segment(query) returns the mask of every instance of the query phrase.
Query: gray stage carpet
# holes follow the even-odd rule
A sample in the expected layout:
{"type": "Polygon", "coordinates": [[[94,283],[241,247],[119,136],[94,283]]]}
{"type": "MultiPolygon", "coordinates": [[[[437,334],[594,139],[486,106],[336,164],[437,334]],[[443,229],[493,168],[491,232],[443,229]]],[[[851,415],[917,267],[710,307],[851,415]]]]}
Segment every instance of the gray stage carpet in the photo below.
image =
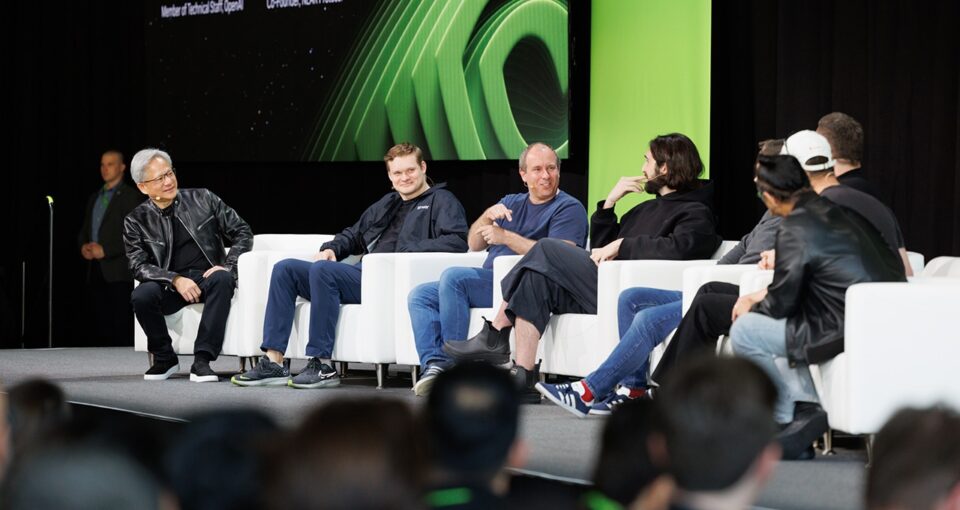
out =
{"type": "MultiPolygon", "coordinates": [[[[215,407],[253,407],[271,412],[282,424],[295,425],[308,409],[330,399],[379,397],[402,399],[416,408],[424,402],[410,391],[410,379],[406,371],[392,372],[383,389],[377,390],[373,371],[353,370],[338,388],[318,390],[298,390],[287,388],[240,388],[229,383],[227,378],[239,369],[238,358],[222,357],[212,365],[224,378],[218,384],[196,384],[187,380],[192,357],[180,357],[181,373],[168,381],[150,382],[142,380],[142,372],[148,368],[146,354],[133,352],[132,348],[74,348],[70,349],[0,350],[0,381],[6,387],[29,378],[44,377],[60,384],[72,402],[101,406],[172,419],[189,419],[192,414],[215,407]]],[[[836,456],[820,456],[814,461],[782,463],[758,502],[758,507],[784,509],[860,509],[865,457],[863,450],[840,450],[836,456]]],[[[588,480],[604,419],[578,419],[553,405],[543,404],[523,407],[521,434],[531,450],[526,471],[570,481],[588,480]]],[[[306,362],[294,362],[294,374],[306,362]]]]}

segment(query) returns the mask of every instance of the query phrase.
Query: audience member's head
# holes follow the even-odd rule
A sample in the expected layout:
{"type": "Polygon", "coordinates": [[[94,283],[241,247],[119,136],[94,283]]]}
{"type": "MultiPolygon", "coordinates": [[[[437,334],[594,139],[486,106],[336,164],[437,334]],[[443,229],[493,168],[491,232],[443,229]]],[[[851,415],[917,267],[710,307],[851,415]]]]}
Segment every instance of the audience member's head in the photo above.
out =
{"type": "Polygon", "coordinates": [[[8,410],[11,444],[14,455],[19,455],[23,452],[40,446],[50,440],[50,435],[60,435],[62,426],[70,419],[70,411],[63,392],[59,387],[47,381],[37,379],[20,383],[10,388],[8,396],[8,410]]]}
{"type": "Polygon", "coordinates": [[[648,510],[667,507],[672,491],[672,483],[662,469],[666,459],[653,460],[650,450],[651,444],[650,438],[657,422],[655,415],[656,408],[652,400],[644,399],[634,399],[617,406],[605,424],[601,440],[599,456],[593,474],[594,488],[607,498],[614,500],[625,508],[639,507],[648,510]]]}
{"type": "Polygon", "coordinates": [[[181,510],[236,510],[261,508],[262,457],[264,453],[264,441],[279,431],[272,419],[260,412],[249,410],[230,410],[209,413],[195,417],[172,442],[165,463],[166,476],[180,503],[181,510]]]}
{"type": "Polygon", "coordinates": [[[10,510],[133,510],[167,508],[175,508],[168,499],[164,499],[159,487],[149,474],[133,461],[115,451],[72,448],[48,448],[20,461],[8,476],[0,507],[10,510]]]}
{"type": "Polygon", "coordinates": [[[485,364],[462,364],[439,375],[429,396],[424,417],[428,453],[437,475],[448,483],[467,483],[490,484],[505,465],[518,461],[509,457],[522,454],[516,440],[518,426],[519,402],[516,388],[507,372],[485,364]]]}
{"type": "MultiPolygon", "coordinates": [[[[666,379],[658,394],[659,417],[669,459],[669,468],[681,492],[679,497],[688,504],[700,497],[722,497],[735,500],[747,507],[756,497],[765,482],[771,475],[781,456],[780,448],[775,439],[776,427],[773,418],[773,409],[776,398],[776,388],[763,370],[745,359],[702,357],[680,366],[666,379]]],[[[710,505],[701,499],[693,507],[710,505]]]]}
{"type": "Polygon", "coordinates": [[[373,509],[401,510],[421,508],[418,495],[422,464],[419,439],[412,412],[400,401],[376,398],[333,401],[311,412],[275,454],[265,462],[264,504],[267,508],[308,510],[373,509]]]}
{"type": "Polygon", "coordinates": [[[698,177],[703,173],[703,163],[696,146],[687,136],[679,133],[658,136],[649,142],[649,154],[652,158],[656,167],[656,176],[650,176],[645,185],[645,191],[652,194],[657,193],[664,187],[677,191],[687,191],[697,188],[700,184],[698,177]]]}
{"type": "Polygon", "coordinates": [[[762,156],[758,157],[755,169],[755,180],[758,192],[765,205],[775,214],[783,215],[782,204],[793,204],[800,194],[811,190],[809,178],[796,158],[792,156],[762,156]]]}
{"type": "Polygon", "coordinates": [[[873,460],[867,481],[867,507],[871,510],[935,510],[960,509],[960,415],[954,411],[941,408],[926,409],[907,409],[899,412],[887,422],[876,437],[873,450],[873,460]]]}
{"type": "Polygon", "coordinates": [[[822,135],[827,139],[832,150],[833,158],[858,167],[862,159],[864,140],[864,133],[861,124],[851,116],[840,112],[834,112],[824,116],[819,120],[816,132],[822,135]]]}

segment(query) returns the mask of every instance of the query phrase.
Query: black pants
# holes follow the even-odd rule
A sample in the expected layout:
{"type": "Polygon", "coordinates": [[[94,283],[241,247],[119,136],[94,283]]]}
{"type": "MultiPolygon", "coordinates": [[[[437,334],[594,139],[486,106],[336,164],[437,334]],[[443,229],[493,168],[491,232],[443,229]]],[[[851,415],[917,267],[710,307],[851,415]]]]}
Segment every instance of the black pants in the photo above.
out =
{"type": "Polygon", "coordinates": [[[86,288],[85,301],[85,315],[88,319],[87,337],[85,345],[108,346],[133,346],[133,312],[130,302],[130,297],[133,286],[132,281],[110,282],[105,281],[98,262],[94,261],[90,264],[86,288]]]}
{"type": "Polygon", "coordinates": [[[729,333],[733,308],[739,296],[739,286],[721,282],[710,282],[700,287],[689,309],[682,319],[672,339],[651,378],[658,383],[662,383],[667,374],[679,363],[696,356],[714,353],[718,337],[729,333]]]}
{"type": "Polygon", "coordinates": [[[585,314],[590,313],[596,313],[596,310],[587,310],[575,300],[571,294],[554,281],[539,273],[531,270],[525,270],[518,277],[519,279],[511,295],[505,298],[508,302],[505,314],[515,324],[517,316],[529,322],[542,334],[549,321],[552,314],[575,313],[585,314]]]}
{"type": "MultiPolygon", "coordinates": [[[[172,314],[189,304],[172,288],[168,290],[159,282],[145,282],[134,289],[131,299],[136,317],[146,334],[148,341],[148,351],[153,354],[157,360],[168,360],[176,358],[163,316],[172,314]]],[[[215,360],[221,350],[224,339],[225,328],[235,287],[234,279],[230,271],[217,271],[204,280],[201,273],[187,275],[197,283],[201,290],[200,301],[205,303],[197,337],[194,347],[194,352],[202,351],[208,353],[215,360]]]]}

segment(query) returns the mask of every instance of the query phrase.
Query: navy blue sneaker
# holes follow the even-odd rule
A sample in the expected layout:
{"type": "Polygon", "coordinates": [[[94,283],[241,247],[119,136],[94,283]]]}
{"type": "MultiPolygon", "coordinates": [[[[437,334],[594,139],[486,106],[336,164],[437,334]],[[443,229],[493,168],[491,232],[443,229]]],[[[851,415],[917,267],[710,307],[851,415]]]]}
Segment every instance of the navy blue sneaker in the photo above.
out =
{"type": "Polygon", "coordinates": [[[562,408],[581,418],[586,417],[590,409],[590,405],[586,404],[581,398],[579,393],[574,390],[570,384],[559,384],[537,383],[535,387],[541,394],[562,408]]]}
{"type": "Polygon", "coordinates": [[[429,394],[431,390],[436,378],[448,368],[447,364],[438,362],[429,364],[422,374],[419,380],[413,388],[415,395],[420,396],[425,396],[429,394]]]}
{"type": "Polygon", "coordinates": [[[606,416],[611,414],[614,409],[619,405],[634,398],[642,398],[642,396],[634,397],[630,397],[630,389],[622,387],[610,394],[602,400],[596,401],[592,404],[589,413],[592,416],[606,416]]]}

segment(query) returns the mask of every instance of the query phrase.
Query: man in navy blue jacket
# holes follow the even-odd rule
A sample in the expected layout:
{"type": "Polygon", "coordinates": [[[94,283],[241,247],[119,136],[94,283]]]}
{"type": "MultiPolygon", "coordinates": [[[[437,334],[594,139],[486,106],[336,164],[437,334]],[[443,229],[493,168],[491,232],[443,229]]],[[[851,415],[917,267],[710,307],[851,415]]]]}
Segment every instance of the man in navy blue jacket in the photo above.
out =
{"type": "Polygon", "coordinates": [[[252,370],[232,378],[233,383],[241,386],[288,385],[298,388],[319,388],[339,385],[339,376],[330,363],[333,349],[340,304],[355,304],[361,301],[361,267],[339,262],[348,256],[372,253],[419,252],[466,252],[468,227],[463,206],[442,184],[431,187],[426,176],[426,168],[421,149],[407,142],[392,147],[383,158],[394,190],[369,207],[355,224],[336,235],[334,239],[322,245],[313,263],[292,258],[281,261],[273,269],[265,318],[262,348],[266,355],[252,370]],[[311,301],[309,336],[306,353],[311,358],[306,368],[292,379],[282,362],[292,327],[297,295],[311,301]]]}

